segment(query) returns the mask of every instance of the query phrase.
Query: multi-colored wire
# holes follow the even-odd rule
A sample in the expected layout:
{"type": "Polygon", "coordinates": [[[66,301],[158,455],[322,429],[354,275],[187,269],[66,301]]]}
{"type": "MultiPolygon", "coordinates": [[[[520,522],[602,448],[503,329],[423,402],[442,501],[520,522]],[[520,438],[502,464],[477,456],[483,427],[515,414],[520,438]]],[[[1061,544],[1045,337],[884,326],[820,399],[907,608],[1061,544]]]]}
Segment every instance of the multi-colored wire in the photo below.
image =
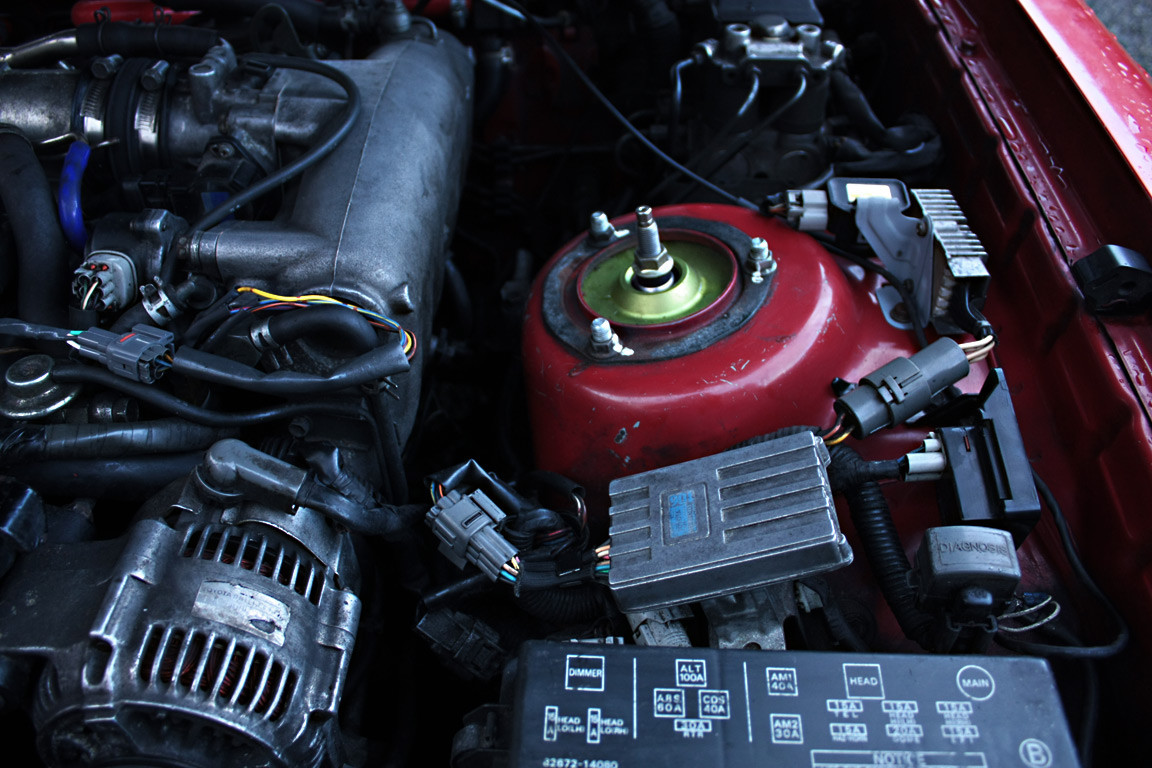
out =
{"type": "Polygon", "coordinates": [[[335,305],[347,307],[366,317],[372,326],[398,333],[401,337],[405,355],[410,360],[415,356],[418,342],[416,336],[391,318],[371,310],[321,294],[309,294],[297,296],[280,295],[249,286],[239,286],[235,289],[237,293],[250,293],[263,299],[252,306],[235,306],[229,311],[233,314],[244,311],[256,312],[267,310],[278,310],[325,305],[335,305]]]}
{"type": "Polygon", "coordinates": [[[821,437],[827,446],[834,446],[846,440],[850,435],[851,429],[845,425],[844,415],[840,412],[832,426],[821,434],[821,437]]]}
{"type": "Polygon", "coordinates": [[[596,562],[596,566],[595,570],[597,574],[607,574],[610,570],[611,565],[610,546],[610,542],[595,548],[596,562]]]}
{"type": "Polygon", "coordinates": [[[512,583],[516,583],[519,579],[520,567],[520,560],[518,556],[514,556],[511,560],[505,563],[502,567],[500,574],[502,578],[512,583]]]}

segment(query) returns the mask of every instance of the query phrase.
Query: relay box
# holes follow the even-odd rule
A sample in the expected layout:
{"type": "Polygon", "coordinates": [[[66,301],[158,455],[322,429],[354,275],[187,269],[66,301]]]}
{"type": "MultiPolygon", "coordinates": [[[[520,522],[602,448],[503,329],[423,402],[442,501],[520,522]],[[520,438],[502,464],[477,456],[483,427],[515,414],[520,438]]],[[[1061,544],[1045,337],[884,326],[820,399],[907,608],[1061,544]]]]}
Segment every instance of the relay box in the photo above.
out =
{"type": "Polygon", "coordinates": [[[512,768],[654,768],[660,766],[754,768],[1073,768],[1079,765],[1050,669],[1044,660],[1030,658],[753,651],[572,644],[534,642],[525,645],[518,666],[511,754],[512,768]]]}

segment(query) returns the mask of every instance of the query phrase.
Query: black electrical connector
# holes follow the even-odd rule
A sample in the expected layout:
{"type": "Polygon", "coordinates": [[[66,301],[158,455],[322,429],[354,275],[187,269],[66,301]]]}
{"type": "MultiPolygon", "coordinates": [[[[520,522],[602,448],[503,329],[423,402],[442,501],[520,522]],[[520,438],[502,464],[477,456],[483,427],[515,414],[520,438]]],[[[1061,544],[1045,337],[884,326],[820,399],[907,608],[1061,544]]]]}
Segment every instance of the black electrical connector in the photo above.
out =
{"type": "Polygon", "coordinates": [[[906,211],[911,205],[907,188],[901,181],[889,179],[832,177],[828,181],[826,187],[828,198],[828,231],[833,234],[838,245],[849,248],[854,247],[860,237],[860,233],[856,218],[857,201],[863,198],[881,197],[899,201],[899,211],[906,211]]]}
{"type": "Polygon", "coordinates": [[[938,485],[939,500],[944,519],[949,524],[982,525],[1010,531],[1018,547],[1038,521],[1042,509],[1003,370],[996,368],[991,371],[978,395],[961,396],[932,416],[934,421],[956,425],[936,429],[947,460],[948,470],[938,485]]]}
{"type": "Polygon", "coordinates": [[[31,488],[11,478],[0,478],[0,576],[4,575],[15,562],[19,555],[32,551],[39,544],[45,533],[47,522],[44,505],[39,495],[31,488]]]}

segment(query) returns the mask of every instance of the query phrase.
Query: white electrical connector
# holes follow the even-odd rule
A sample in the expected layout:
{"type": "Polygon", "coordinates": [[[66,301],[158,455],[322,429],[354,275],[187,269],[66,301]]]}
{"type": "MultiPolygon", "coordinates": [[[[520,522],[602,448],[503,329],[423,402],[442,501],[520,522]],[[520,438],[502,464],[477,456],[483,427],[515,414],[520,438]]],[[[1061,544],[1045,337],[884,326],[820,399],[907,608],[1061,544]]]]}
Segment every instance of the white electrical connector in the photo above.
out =
{"type": "Polygon", "coordinates": [[[904,456],[900,461],[900,468],[905,480],[912,481],[932,481],[940,479],[948,469],[948,461],[941,442],[935,433],[931,433],[919,449],[904,456]]]}
{"type": "Polygon", "coordinates": [[[828,226],[828,193],[822,190],[788,190],[786,217],[790,225],[799,231],[810,232],[824,232],[828,226]]]}

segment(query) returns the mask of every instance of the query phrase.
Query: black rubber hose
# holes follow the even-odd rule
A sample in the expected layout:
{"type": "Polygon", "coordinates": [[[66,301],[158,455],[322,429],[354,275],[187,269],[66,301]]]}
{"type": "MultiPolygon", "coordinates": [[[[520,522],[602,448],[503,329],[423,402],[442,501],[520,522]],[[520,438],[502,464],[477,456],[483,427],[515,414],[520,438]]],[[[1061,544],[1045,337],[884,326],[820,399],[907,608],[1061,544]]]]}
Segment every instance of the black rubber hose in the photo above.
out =
{"type": "Polygon", "coordinates": [[[7,336],[24,339],[40,341],[54,341],[67,342],[71,337],[70,332],[64,328],[27,322],[17,319],[5,318],[0,320],[0,336],[7,336]]]}
{"type": "MultiPolygon", "coordinates": [[[[201,310],[217,301],[217,288],[206,276],[194,275],[165,291],[179,315],[189,310],[201,310]]],[[[109,328],[115,332],[128,332],[137,324],[155,325],[156,321],[150,316],[142,303],[137,303],[125,310],[109,328]]],[[[220,316],[226,315],[228,309],[225,305],[220,316]]]]}
{"type": "Polygon", "coordinates": [[[78,459],[186,452],[204,449],[226,436],[220,429],[202,426],[180,419],[161,419],[155,421],[131,424],[69,424],[26,426],[10,432],[0,443],[0,461],[9,462],[56,459],[78,459]]]}
{"type": "MultiPolygon", "coordinates": [[[[197,347],[205,352],[210,352],[216,349],[235,331],[242,326],[251,322],[253,318],[251,312],[246,309],[226,314],[225,318],[197,347]]],[[[226,313],[232,310],[225,308],[226,313]]]]}
{"type": "Polygon", "coordinates": [[[389,396],[383,391],[368,396],[369,410],[376,425],[380,443],[379,447],[382,473],[386,479],[388,487],[388,497],[393,503],[402,504],[408,500],[408,483],[403,459],[401,442],[392,417],[389,396]]]}
{"type": "Polygon", "coordinates": [[[43,461],[5,468],[4,472],[50,497],[76,497],[133,501],[144,500],[172,481],[188,476],[202,460],[203,452],[143,456],[120,459],[99,459],[43,461]]]}
{"type": "Polygon", "coordinates": [[[851,122],[863,131],[866,136],[882,146],[899,151],[906,151],[917,147],[933,137],[934,133],[923,126],[905,125],[886,127],[875,114],[862,91],[846,72],[834,69],[831,74],[832,91],[838,105],[851,122]]]}
{"type": "Polygon", "coordinates": [[[315,510],[352,531],[366,535],[393,538],[401,535],[423,519],[428,509],[426,505],[385,505],[369,508],[312,479],[302,486],[295,500],[298,504],[315,510]]]}
{"type": "Polygon", "coordinates": [[[570,587],[561,587],[538,590],[522,590],[518,597],[518,604],[526,612],[533,616],[556,624],[567,625],[591,621],[603,615],[605,611],[602,588],[595,584],[583,584],[570,587]]]}
{"type": "Polygon", "coordinates": [[[870,650],[866,644],[848,622],[837,604],[833,601],[825,601],[824,606],[824,616],[830,633],[833,639],[850,651],[865,653],[870,650]]]}
{"type": "Polygon", "coordinates": [[[71,252],[65,240],[57,215],[57,206],[47,177],[30,143],[23,135],[11,130],[0,130],[0,198],[3,202],[17,247],[17,294],[18,316],[28,322],[59,326],[67,325],[71,252]]]}
{"type": "Polygon", "coordinates": [[[832,90],[838,106],[855,126],[863,131],[868,138],[878,143],[884,143],[886,127],[875,114],[862,91],[845,71],[834,69],[831,74],[831,82],[832,90]]]}
{"type": "Polygon", "coordinates": [[[366,353],[380,344],[375,328],[364,316],[352,309],[341,306],[318,306],[308,308],[274,313],[269,316],[266,322],[268,334],[276,345],[281,346],[305,337],[309,337],[340,349],[358,353],[366,353]]]}
{"type": "Polygon", "coordinates": [[[453,260],[447,259],[444,266],[445,276],[445,288],[450,297],[452,312],[459,327],[470,336],[475,327],[473,306],[466,282],[453,260]]]}
{"type": "Polygon", "coordinates": [[[188,58],[202,56],[221,40],[215,30],[181,25],[152,24],[144,25],[121,22],[104,21],[100,23],[80,25],[76,30],[78,53],[83,56],[98,56],[118,54],[124,57],[188,58]]]}
{"type": "Polygon", "coordinates": [[[859,476],[868,474],[867,464],[854,449],[843,445],[830,447],[831,464],[829,473],[833,488],[840,491],[845,495],[853,522],[874,575],[898,623],[905,635],[930,651],[930,636],[934,618],[916,607],[916,595],[908,579],[911,568],[880,485],[873,480],[858,481],[859,476]]]}
{"type": "Polygon", "coordinates": [[[111,331],[119,333],[127,333],[134,327],[141,324],[146,325],[154,325],[154,322],[145,309],[142,303],[136,303],[123,312],[113,323],[109,328],[111,331]]]}
{"type": "Polygon", "coordinates": [[[421,601],[428,612],[434,611],[440,608],[453,605],[465,598],[490,591],[492,587],[492,582],[485,573],[479,572],[463,578],[422,595],[421,601]]]}
{"type": "MultiPolygon", "coordinates": [[[[245,57],[245,61],[264,65],[274,68],[294,69],[324,76],[338,84],[346,93],[347,99],[340,121],[327,137],[315,144],[296,159],[242,191],[237,193],[199,219],[191,227],[192,232],[206,230],[218,224],[237,210],[299,175],[329,154],[342,142],[356,121],[361,111],[361,99],[359,90],[354,81],[344,72],[321,62],[294,57],[255,54],[245,57]]],[[[174,265],[169,257],[162,266],[161,272],[166,282],[170,280],[174,265]]]]}
{"type": "Polygon", "coordinates": [[[348,403],[330,402],[326,401],[290,403],[252,411],[234,412],[223,412],[196,406],[153,386],[135,382],[103,369],[74,364],[57,366],[52,372],[53,381],[93,384],[113,389],[132,396],[149,405],[198,424],[223,428],[237,428],[261,425],[273,420],[286,419],[304,415],[327,415],[359,420],[364,419],[364,414],[359,407],[348,403]]]}
{"type": "Polygon", "coordinates": [[[340,365],[327,376],[284,370],[266,373],[240,362],[184,346],[175,352],[172,362],[173,372],[207,382],[272,396],[299,397],[328,393],[373,382],[392,375],[408,371],[410,366],[402,348],[397,342],[377,347],[340,365]]]}
{"type": "Polygon", "coordinates": [[[477,56],[475,81],[476,85],[476,97],[473,113],[474,125],[481,126],[486,125],[488,120],[498,107],[507,89],[510,68],[502,59],[498,42],[493,41],[490,49],[480,51],[477,56]]]}
{"type": "MultiPolygon", "coordinates": [[[[182,334],[180,340],[184,344],[200,348],[200,342],[215,328],[230,317],[231,308],[229,304],[233,296],[224,296],[207,308],[198,312],[192,321],[182,334]]],[[[234,314],[244,314],[238,312],[234,314]]]]}

